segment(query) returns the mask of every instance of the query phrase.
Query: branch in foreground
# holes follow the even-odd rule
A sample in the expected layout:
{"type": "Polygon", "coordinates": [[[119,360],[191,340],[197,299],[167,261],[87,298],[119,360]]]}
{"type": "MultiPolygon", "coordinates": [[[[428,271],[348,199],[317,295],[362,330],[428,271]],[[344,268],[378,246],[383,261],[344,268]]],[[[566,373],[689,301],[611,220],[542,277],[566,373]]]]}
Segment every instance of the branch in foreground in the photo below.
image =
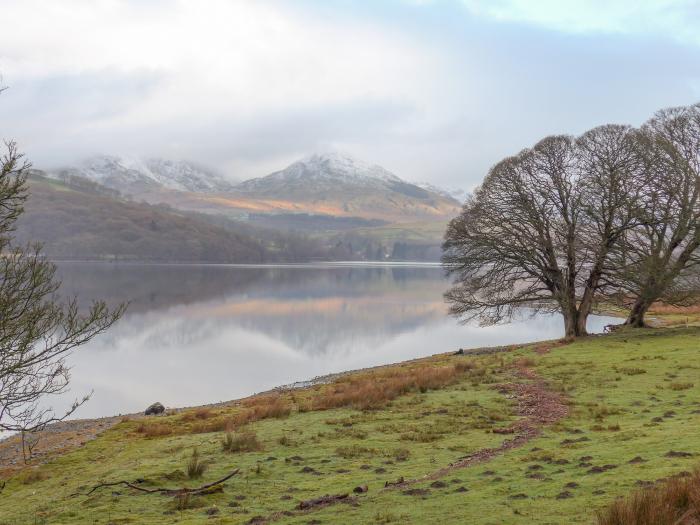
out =
{"type": "Polygon", "coordinates": [[[159,493],[171,496],[177,496],[185,494],[197,495],[208,492],[208,490],[221,484],[239,473],[240,469],[236,469],[219,480],[201,486],[196,488],[188,488],[186,487],[174,489],[170,488],[154,488],[150,489],[141,487],[131,482],[124,480],[100,483],[89,490],[85,495],[89,495],[101,488],[122,485],[144,493],[159,493]]]}

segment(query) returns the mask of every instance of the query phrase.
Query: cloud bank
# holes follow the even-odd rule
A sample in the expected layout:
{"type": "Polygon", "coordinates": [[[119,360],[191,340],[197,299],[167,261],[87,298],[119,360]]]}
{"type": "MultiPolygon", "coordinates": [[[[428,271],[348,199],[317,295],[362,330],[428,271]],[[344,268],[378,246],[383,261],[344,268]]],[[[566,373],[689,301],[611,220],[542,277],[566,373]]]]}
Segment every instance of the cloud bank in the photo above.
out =
{"type": "Polygon", "coordinates": [[[692,103],[700,99],[700,40],[696,33],[699,9],[692,2],[659,1],[638,9],[633,2],[566,2],[543,1],[505,0],[491,2],[459,1],[312,2],[253,1],[0,0],[3,18],[10,21],[0,33],[0,71],[9,89],[0,96],[0,135],[17,139],[37,167],[57,166],[97,153],[190,159],[212,167],[236,180],[263,175],[315,150],[340,149],[389,168],[405,178],[470,189],[481,180],[491,164],[550,133],[577,132],[610,121],[638,124],[659,107],[692,103]]]}

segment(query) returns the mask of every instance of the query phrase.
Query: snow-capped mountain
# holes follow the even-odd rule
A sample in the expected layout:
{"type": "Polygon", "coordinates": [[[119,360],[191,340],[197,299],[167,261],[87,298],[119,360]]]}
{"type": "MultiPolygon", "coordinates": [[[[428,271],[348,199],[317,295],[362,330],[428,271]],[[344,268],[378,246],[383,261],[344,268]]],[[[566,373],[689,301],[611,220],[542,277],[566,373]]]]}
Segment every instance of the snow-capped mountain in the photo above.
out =
{"type": "Polygon", "coordinates": [[[426,190],[443,196],[447,198],[451,198],[457,200],[461,202],[466,198],[467,193],[465,190],[457,189],[448,189],[436,186],[431,183],[425,182],[416,182],[415,185],[426,190]]]}
{"type": "Polygon", "coordinates": [[[301,193],[308,197],[313,194],[333,192],[331,193],[381,190],[409,194],[413,197],[422,198],[430,198],[429,192],[406,182],[381,166],[369,164],[344,154],[336,153],[315,154],[293,163],[284,169],[264,177],[248,180],[236,186],[237,191],[259,195],[273,195],[286,198],[301,193]]]}
{"type": "Polygon", "coordinates": [[[76,175],[127,194],[162,189],[196,192],[212,193],[230,191],[233,185],[218,174],[186,161],[174,161],[154,158],[150,159],[139,159],[111,156],[97,156],[88,159],[73,167],[50,171],[49,176],[56,178],[76,175]]]}
{"type": "Polygon", "coordinates": [[[419,187],[403,180],[381,166],[366,163],[341,153],[325,153],[311,155],[267,176],[246,181],[236,186],[234,191],[241,196],[235,201],[240,207],[243,201],[255,203],[254,210],[263,207],[274,207],[270,212],[285,212],[318,214],[408,222],[451,217],[459,211],[459,203],[452,198],[419,187]]]}

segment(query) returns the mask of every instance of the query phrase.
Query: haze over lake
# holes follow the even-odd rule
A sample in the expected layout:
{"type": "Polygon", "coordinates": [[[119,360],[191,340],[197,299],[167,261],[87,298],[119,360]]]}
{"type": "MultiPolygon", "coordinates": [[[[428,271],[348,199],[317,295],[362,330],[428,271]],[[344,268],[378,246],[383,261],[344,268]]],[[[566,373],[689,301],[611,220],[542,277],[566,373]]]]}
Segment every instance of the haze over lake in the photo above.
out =
{"type": "MultiPolygon", "coordinates": [[[[117,325],[72,355],[72,386],[70,398],[95,390],[91,401],[77,412],[76,417],[102,416],[140,411],[156,400],[170,407],[190,406],[233,399],[319,375],[394,362],[464,348],[526,342],[561,337],[563,324],[558,316],[542,315],[507,325],[488,327],[461,325],[448,315],[442,295],[449,285],[440,267],[428,265],[356,265],[322,264],[291,266],[147,265],[92,263],[61,263],[59,267],[63,296],[78,294],[82,304],[101,297],[113,304],[130,300],[128,312],[117,325]]],[[[596,333],[615,319],[605,317],[591,317],[588,329],[596,333]]],[[[53,404],[61,408],[67,397],[53,404]]]]}

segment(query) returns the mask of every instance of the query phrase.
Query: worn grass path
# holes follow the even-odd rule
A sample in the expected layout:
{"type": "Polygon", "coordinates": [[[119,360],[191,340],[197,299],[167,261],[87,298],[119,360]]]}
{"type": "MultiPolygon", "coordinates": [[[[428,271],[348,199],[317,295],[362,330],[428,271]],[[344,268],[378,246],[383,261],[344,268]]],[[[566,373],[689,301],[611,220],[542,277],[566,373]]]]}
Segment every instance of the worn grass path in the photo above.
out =
{"type": "Polygon", "coordinates": [[[454,378],[438,388],[414,389],[368,411],[348,407],[314,411],[314,401],[331,387],[320,385],[283,395],[292,413],[249,422],[239,430],[254,431],[261,446],[248,452],[224,452],[221,425],[252,405],[242,404],[157,418],[157,426],[144,428],[141,421],[123,421],[85,445],[36,468],[13,475],[0,496],[0,523],[261,523],[268,519],[280,523],[474,523],[479,524],[592,523],[595,510],[638,486],[691,470],[700,458],[700,327],[645,330],[588,338],[569,345],[530,345],[507,352],[476,356],[441,355],[392,368],[397,378],[417,367],[460,367],[454,378]],[[156,494],[137,494],[127,488],[86,493],[98,481],[141,480],[144,487],[202,485],[223,476],[237,467],[241,473],[227,481],[223,491],[183,502],[156,494]],[[210,466],[199,480],[187,480],[185,465],[195,447],[210,466]],[[299,510],[299,503],[328,494],[350,494],[346,501],[299,510]],[[368,491],[353,495],[352,488],[365,485],[368,491]]]}

